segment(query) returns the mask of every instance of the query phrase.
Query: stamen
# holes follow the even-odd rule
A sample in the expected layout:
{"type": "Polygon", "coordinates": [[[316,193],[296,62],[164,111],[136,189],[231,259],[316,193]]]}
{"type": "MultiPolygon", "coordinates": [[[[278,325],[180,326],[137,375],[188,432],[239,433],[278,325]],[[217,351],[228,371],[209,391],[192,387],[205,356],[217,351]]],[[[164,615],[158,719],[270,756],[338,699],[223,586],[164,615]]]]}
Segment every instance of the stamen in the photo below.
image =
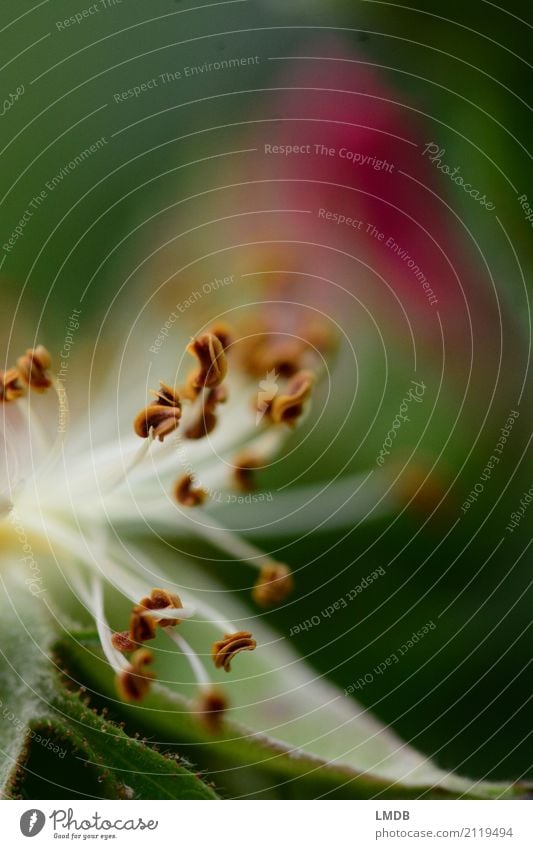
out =
{"type": "Polygon", "coordinates": [[[235,456],[233,463],[232,479],[239,489],[249,491],[255,488],[255,470],[262,468],[269,463],[272,458],[276,456],[282,447],[287,435],[283,429],[269,428],[261,433],[258,437],[249,441],[246,448],[235,456]]]}
{"type": "Polygon", "coordinates": [[[137,415],[134,421],[134,430],[139,437],[146,439],[153,433],[153,437],[159,439],[162,443],[166,436],[172,432],[178,427],[181,416],[181,407],[172,406],[154,403],[148,406],[137,415]]]}
{"type": "Polygon", "coordinates": [[[122,699],[126,701],[141,701],[149,691],[150,685],[155,678],[155,674],[146,668],[153,662],[153,654],[149,651],[145,649],[139,649],[133,654],[129,665],[117,675],[116,684],[118,692],[122,699]]]}
{"type": "Polygon", "coordinates": [[[266,328],[261,328],[258,332],[243,339],[239,345],[242,367],[254,378],[263,377],[266,373],[274,371],[282,377],[291,377],[297,372],[301,365],[301,361],[306,349],[304,340],[288,336],[275,335],[266,328]]]}
{"type": "Polygon", "coordinates": [[[168,406],[174,408],[181,408],[181,403],[179,394],[177,390],[161,381],[159,390],[151,390],[151,394],[155,396],[155,400],[154,404],[160,406],[168,406]]]}
{"type": "Polygon", "coordinates": [[[122,653],[129,653],[134,651],[138,645],[134,640],[132,640],[128,631],[114,632],[111,638],[113,647],[118,651],[122,653]]]}
{"type": "Polygon", "coordinates": [[[216,427],[218,420],[216,413],[216,409],[219,404],[226,402],[228,397],[226,388],[222,386],[217,386],[210,389],[202,396],[201,403],[201,407],[196,418],[189,424],[185,430],[184,435],[187,439],[198,440],[203,438],[211,433],[216,427]]]}
{"type": "Polygon", "coordinates": [[[231,663],[236,655],[243,651],[250,651],[255,650],[257,643],[252,637],[251,632],[244,631],[240,631],[233,634],[226,634],[222,640],[213,643],[212,648],[212,658],[216,668],[223,668],[227,672],[231,672],[231,663]]]}
{"type": "Polygon", "coordinates": [[[201,693],[195,703],[194,707],[195,713],[199,714],[199,718],[209,732],[214,734],[220,731],[224,715],[228,707],[228,702],[224,694],[218,689],[214,687],[201,693]]]}
{"type": "Polygon", "coordinates": [[[185,438],[192,440],[199,440],[204,438],[213,432],[217,424],[217,416],[203,407],[200,412],[196,420],[191,423],[184,432],[185,438]]]}
{"type": "Polygon", "coordinates": [[[198,397],[201,392],[201,387],[195,385],[196,375],[197,377],[197,371],[192,371],[188,376],[185,385],[181,386],[179,391],[181,396],[188,401],[194,402],[198,397]]]}
{"type": "Polygon", "coordinates": [[[211,688],[211,681],[206,670],[199,657],[195,651],[179,632],[178,632],[169,629],[165,631],[170,638],[180,649],[186,658],[190,666],[196,681],[200,688],[211,688]]]}
{"type": "Polygon", "coordinates": [[[34,349],[27,349],[26,354],[21,357],[17,360],[17,368],[21,382],[35,391],[42,393],[52,386],[52,381],[47,373],[51,365],[51,357],[47,349],[43,345],[39,345],[34,349]]]}
{"type": "Polygon", "coordinates": [[[174,494],[177,501],[182,505],[188,507],[195,507],[204,503],[208,496],[207,492],[203,489],[198,487],[194,487],[194,477],[190,474],[184,474],[176,483],[174,487],[174,494]]]}
{"type": "Polygon", "coordinates": [[[25,387],[22,385],[19,372],[17,368],[11,368],[6,371],[0,371],[0,403],[9,403],[17,400],[25,394],[25,387]]]}
{"type": "Polygon", "coordinates": [[[309,399],[315,380],[314,373],[307,371],[300,371],[290,381],[286,388],[285,392],[276,397],[272,402],[268,414],[271,420],[276,424],[284,423],[293,428],[302,414],[305,402],[309,399]]]}
{"type": "Polygon", "coordinates": [[[211,327],[210,331],[213,335],[217,337],[225,350],[229,348],[233,343],[233,334],[230,327],[222,322],[220,322],[215,325],[211,327]]]}
{"type": "Polygon", "coordinates": [[[188,661],[199,688],[199,693],[192,706],[195,714],[199,714],[199,719],[211,733],[219,732],[224,712],[228,709],[228,701],[222,692],[212,684],[207,672],[198,655],[181,634],[173,631],[166,631],[169,636],[179,648],[188,661]]]}
{"type": "Polygon", "coordinates": [[[263,567],[252,592],[252,596],[255,602],[262,607],[271,607],[282,603],[290,594],[294,588],[294,582],[289,568],[283,564],[273,562],[263,567]]]}
{"type": "MultiPolygon", "coordinates": [[[[138,644],[154,639],[156,635],[157,624],[163,628],[169,628],[180,624],[181,620],[176,617],[170,618],[173,613],[190,613],[183,606],[180,598],[164,589],[154,588],[149,597],[142,598],[140,602],[133,607],[130,619],[130,625],[128,635],[131,642],[138,644]]],[[[125,632],[120,632],[116,639],[115,648],[124,638],[120,635],[125,632]]]]}
{"type": "Polygon", "coordinates": [[[262,464],[260,459],[253,451],[245,450],[236,456],[233,461],[234,465],[233,479],[238,489],[244,492],[250,492],[256,489],[255,478],[255,472],[262,464]]]}
{"type": "Polygon", "coordinates": [[[227,361],[223,345],[220,339],[212,333],[207,333],[192,340],[186,350],[198,359],[200,367],[192,380],[192,386],[200,388],[211,388],[221,384],[227,373],[227,361]]]}
{"type": "Polygon", "coordinates": [[[111,630],[105,617],[103,598],[103,587],[102,582],[98,577],[94,577],[92,587],[92,594],[89,598],[85,593],[83,588],[81,593],[84,598],[87,605],[92,611],[95,621],[102,649],[110,666],[119,677],[127,667],[126,661],[117,650],[113,643],[111,630]]]}
{"type": "Polygon", "coordinates": [[[149,614],[143,614],[148,615],[156,619],[159,625],[164,621],[166,625],[166,618],[171,617],[173,623],[175,619],[175,624],[180,624],[181,620],[191,618],[195,612],[195,608],[177,607],[170,607],[163,610],[152,609],[149,614]]]}
{"type": "MultiPolygon", "coordinates": [[[[140,603],[141,606],[155,613],[160,611],[169,609],[176,610],[184,610],[181,600],[177,595],[171,593],[164,589],[153,588],[150,597],[143,598],[140,603]]],[[[159,623],[160,627],[166,628],[175,626],[179,624],[181,620],[177,619],[160,618],[159,623]]],[[[159,614],[155,617],[159,619],[159,614]]]]}
{"type": "Polygon", "coordinates": [[[156,621],[151,615],[145,615],[146,611],[143,605],[140,604],[133,607],[130,617],[129,634],[131,641],[138,645],[144,642],[154,639],[156,635],[156,621]]]}

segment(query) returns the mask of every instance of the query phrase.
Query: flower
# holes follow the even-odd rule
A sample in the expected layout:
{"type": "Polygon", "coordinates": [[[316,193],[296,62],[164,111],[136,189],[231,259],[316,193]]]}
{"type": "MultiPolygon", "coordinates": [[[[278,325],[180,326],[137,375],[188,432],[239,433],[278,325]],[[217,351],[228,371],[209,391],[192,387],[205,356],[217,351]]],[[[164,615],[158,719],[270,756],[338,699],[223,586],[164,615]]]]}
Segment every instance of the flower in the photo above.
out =
{"type": "MultiPolygon", "coordinates": [[[[216,453],[206,454],[205,441],[215,431],[238,447],[238,454],[260,456],[263,463],[280,451],[291,427],[310,400],[311,377],[301,391],[293,386],[299,375],[283,379],[280,399],[289,398],[299,414],[268,416],[257,426],[253,402],[257,392],[256,378],[239,367],[238,342],[227,326],[217,325],[191,340],[185,349],[198,363],[180,388],[161,380],[151,402],[135,415],[131,412],[133,434],[124,438],[123,456],[107,435],[97,445],[80,447],[55,431],[49,418],[40,419],[40,410],[31,396],[55,391],[65,406],[65,386],[54,374],[51,354],[42,345],[27,350],[14,367],[3,373],[2,386],[8,445],[17,459],[13,469],[7,469],[3,483],[3,512],[0,520],[6,555],[18,544],[10,517],[17,513],[31,547],[69,559],[68,580],[95,621],[104,655],[115,674],[118,696],[130,702],[144,699],[155,679],[156,653],[146,647],[162,634],[188,662],[199,692],[194,700],[209,725],[215,726],[228,700],[214,685],[199,652],[185,639],[186,628],[198,618],[211,624],[214,666],[228,672],[236,655],[257,645],[250,631],[241,630],[221,612],[206,604],[202,597],[177,583],[151,588],[146,583],[148,573],[156,574],[156,566],[146,558],[141,562],[116,551],[108,531],[121,523],[131,495],[145,518],[159,512],[168,530],[192,532],[259,573],[253,594],[261,604],[283,602],[293,585],[287,565],[272,566],[271,558],[238,535],[218,525],[204,510],[208,507],[221,468],[229,486],[236,480],[238,468],[220,463],[216,453]],[[107,614],[106,587],[118,588],[131,604],[128,628],[113,628],[107,614]],[[248,416],[239,411],[240,427],[230,415],[233,390],[248,416]],[[224,435],[224,417],[218,410],[226,403],[230,430],[224,435]],[[22,423],[25,440],[8,426],[22,423]],[[230,375],[234,362],[238,374],[230,375]]],[[[71,428],[79,437],[84,425],[73,416],[71,428]]],[[[269,346],[263,338],[262,346],[266,354],[269,346]]]]}
{"type": "MultiPolygon", "coordinates": [[[[3,471],[0,516],[2,578],[5,586],[20,588],[20,544],[37,555],[40,574],[26,583],[25,594],[39,595],[45,580],[56,612],[54,564],[60,565],[62,583],[68,582],[94,620],[104,657],[114,673],[117,697],[129,703],[174,693],[157,680],[160,652],[168,666],[178,654],[189,666],[194,684],[186,681],[189,712],[208,734],[221,735],[230,699],[217,685],[217,674],[227,675],[232,707],[266,748],[268,758],[277,756],[280,736],[291,745],[291,756],[302,750],[319,757],[316,769],[323,769],[326,761],[362,774],[413,787],[439,786],[455,793],[470,792],[472,782],[439,769],[311,669],[286,641],[269,629],[257,615],[249,628],[250,611],[207,576],[192,557],[167,557],[160,546],[152,551],[135,546],[134,534],[144,522],[156,536],[163,532],[176,538],[189,534],[228,553],[232,560],[258,571],[252,598],[262,607],[284,603],[293,588],[291,570],[212,517],[211,508],[236,478],[232,457],[240,458],[243,467],[261,475],[261,467],[280,451],[291,429],[281,414],[278,424],[267,414],[256,425],[257,381],[250,369],[236,367],[238,340],[223,347],[227,370],[223,383],[211,387],[206,368],[203,386],[198,378],[183,385],[196,387],[193,393],[162,382],[152,406],[182,412],[174,432],[162,441],[156,438],[159,420],[137,434],[131,424],[141,399],[137,378],[133,396],[127,396],[127,430],[114,439],[109,413],[113,399],[105,392],[93,408],[95,427],[84,428],[84,406],[69,408],[64,387],[40,345],[8,373],[13,392],[3,394],[6,467],[3,471]],[[214,405],[213,392],[223,392],[226,404],[211,433],[187,438],[191,423],[214,405]],[[69,409],[71,426],[67,435],[56,424],[48,404],[56,392],[61,410],[69,409]],[[123,595],[130,605],[129,623],[109,599],[123,595]],[[168,580],[149,581],[166,560],[168,580]],[[214,669],[208,669],[203,659],[211,651],[214,669]],[[41,369],[32,368],[38,358],[41,369]]],[[[267,527],[289,516],[292,528],[310,530],[325,521],[321,486],[300,488],[290,502],[283,493],[274,503],[258,499],[255,509],[269,512],[267,527]]],[[[329,488],[334,526],[350,524],[383,504],[383,484],[379,482],[380,470],[362,495],[352,499],[366,479],[347,478],[338,489],[339,509],[334,509],[335,489],[329,488]]],[[[286,397],[302,408],[290,423],[299,423],[313,399],[294,385],[303,367],[311,372],[312,348],[299,358],[297,371],[282,378],[274,400],[286,397]]],[[[475,793],[507,793],[508,787],[474,783],[475,793]]],[[[227,723],[230,736],[243,727],[227,723]]],[[[12,590],[23,610],[24,597],[12,590]]],[[[246,489],[256,481],[247,476],[246,489]]]]}

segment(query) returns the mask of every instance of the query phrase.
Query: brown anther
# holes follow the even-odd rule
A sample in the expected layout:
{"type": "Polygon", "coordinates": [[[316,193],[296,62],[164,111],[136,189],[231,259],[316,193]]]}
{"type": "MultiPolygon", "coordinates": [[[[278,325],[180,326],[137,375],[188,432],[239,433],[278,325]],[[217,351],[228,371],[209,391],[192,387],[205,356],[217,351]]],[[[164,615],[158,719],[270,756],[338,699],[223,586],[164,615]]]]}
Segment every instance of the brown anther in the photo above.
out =
{"type": "Polygon", "coordinates": [[[268,334],[258,336],[249,340],[245,340],[242,351],[244,368],[255,377],[263,377],[266,373],[274,371],[279,375],[286,378],[291,377],[299,370],[305,349],[305,343],[301,339],[283,336],[283,337],[268,334]]]}
{"type": "Polygon", "coordinates": [[[201,488],[193,486],[194,480],[193,476],[189,474],[185,474],[177,481],[174,487],[174,495],[177,501],[184,506],[189,507],[194,507],[202,505],[207,500],[207,492],[201,488]]]}
{"type": "Polygon", "coordinates": [[[191,341],[186,350],[198,359],[200,367],[192,379],[192,387],[209,388],[220,385],[227,374],[227,361],[223,345],[219,338],[212,333],[205,333],[191,341]]]}
{"type": "Polygon", "coordinates": [[[218,404],[223,403],[227,400],[227,389],[223,386],[217,386],[210,389],[204,397],[202,407],[195,421],[194,420],[184,432],[185,438],[196,440],[203,438],[210,434],[215,429],[218,420],[215,412],[218,404]]]}
{"type": "Polygon", "coordinates": [[[123,653],[128,653],[134,651],[139,645],[132,640],[128,631],[123,631],[121,632],[117,632],[113,634],[111,640],[114,648],[123,653]]]}
{"type": "Polygon", "coordinates": [[[255,602],[262,607],[271,607],[282,603],[290,594],[293,590],[294,584],[290,570],[287,566],[273,562],[264,566],[256,583],[252,592],[252,596],[255,602]]]}
{"type": "Polygon", "coordinates": [[[187,439],[196,440],[204,438],[211,433],[215,429],[217,422],[217,416],[211,412],[202,410],[196,420],[185,430],[184,435],[187,439]]]}
{"type": "Polygon", "coordinates": [[[260,459],[250,451],[243,451],[234,458],[233,465],[233,479],[238,489],[245,492],[251,492],[256,488],[255,481],[255,471],[262,466],[260,459]]]}
{"type": "Polygon", "coordinates": [[[155,638],[157,624],[155,618],[146,614],[147,607],[143,602],[147,600],[143,600],[140,604],[134,606],[130,616],[130,621],[129,634],[130,638],[135,644],[139,644],[155,638]]]}
{"type": "MultiPolygon", "coordinates": [[[[155,588],[151,590],[151,596],[141,599],[139,606],[147,610],[162,610],[168,608],[181,609],[183,606],[181,599],[176,595],[171,593],[164,589],[155,588]]],[[[171,627],[179,624],[181,620],[177,619],[156,619],[154,624],[159,624],[160,627],[171,627]]],[[[153,620],[154,617],[147,617],[153,620]]]]}
{"type": "Polygon", "coordinates": [[[233,335],[231,329],[224,323],[220,322],[210,328],[210,333],[217,337],[225,350],[233,344],[233,335]]]}
{"type": "Polygon", "coordinates": [[[0,402],[5,403],[9,403],[15,401],[24,395],[26,390],[21,382],[19,372],[17,368],[11,368],[6,371],[0,371],[0,402]]]}
{"type": "Polygon", "coordinates": [[[116,684],[118,692],[121,698],[126,701],[140,701],[146,696],[149,690],[151,682],[155,679],[155,674],[146,668],[153,662],[153,656],[151,652],[145,649],[138,649],[131,657],[129,667],[117,675],[116,684]]]}
{"type": "Polygon", "coordinates": [[[232,634],[226,634],[222,640],[213,643],[212,648],[212,658],[216,668],[224,668],[225,672],[230,672],[231,667],[231,663],[236,655],[243,651],[251,651],[255,649],[257,645],[250,632],[242,631],[232,634]]]}
{"type": "Polygon", "coordinates": [[[161,381],[159,390],[152,390],[152,394],[154,395],[156,400],[153,403],[153,405],[160,406],[166,406],[174,408],[181,408],[181,403],[179,394],[177,390],[161,381]]]}
{"type": "Polygon", "coordinates": [[[220,729],[224,714],[228,707],[228,702],[224,694],[218,689],[212,688],[201,693],[200,697],[195,702],[194,708],[200,720],[210,733],[217,733],[220,729]]]}
{"type": "Polygon", "coordinates": [[[52,383],[47,373],[51,365],[51,357],[45,346],[39,345],[34,349],[27,349],[26,353],[17,360],[17,368],[20,379],[26,386],[38,392],[44,392],[51,387],[52,383]]]}
{"type": "Polygon", "coordinates": [[[228,396],[227,387],[220,385],[210,389],[208,392],[204,401],[204,409],[210,412],[214,412],[219,404],[227,403],[228,396]]]}
{"type": "Polygon", "coordinates": [[[275,424],[283,423],[294,426],[302,414],[305,402],[309,399],[315,379],[313,373],[308,371],[300,371],[289,382],[284,392],[279,395],[273,400],[269,413],[271,419],[275,424]]]}
{"type": "Polygon", "coordinates": [[[136,434],[142,438],[147,438],[152,430],[154,438],[158,438],[162,442],[166,436],[172,432],[178,427],[181,416],[181,406],[176,407],[165,404],[154,403],[148,406],[137,415],[134,421],[134,429],[136,434]]]}
{"type": "Polygon", "coordinates": [[[194,401],[198,397],[201,392],[201,387],[196,385],[195,383],[197,375],[197,370],[190,372],[184,385],[180,387],[179,391],[182,398],[190,401],[194,401]]]}

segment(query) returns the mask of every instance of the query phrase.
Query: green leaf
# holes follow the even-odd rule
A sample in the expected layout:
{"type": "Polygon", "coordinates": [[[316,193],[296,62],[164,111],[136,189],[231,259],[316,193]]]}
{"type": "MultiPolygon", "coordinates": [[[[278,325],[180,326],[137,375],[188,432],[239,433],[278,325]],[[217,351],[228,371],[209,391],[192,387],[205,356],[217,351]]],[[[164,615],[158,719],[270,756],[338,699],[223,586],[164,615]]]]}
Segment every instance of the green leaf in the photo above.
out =
{"type": "Polygon", "coordinates": [[[0,794],[10,796],[10,787],[16,776],[20,763],[27,755],[31,739],[27,734],[32,719],[43,712],[53,699],[53,690],[50,679],[49,649],[57,634],[51,625],[45,595],[35,597],[26,586],[15,581],[9,581],[9,588],[2,582],[0,593],[0,602],[2,613],[0,633],[0,748],[2,755],[0,762],[0,794]]]}
{"type": "Polygon", "coordinates": [[[119,726],[89,709],[81,700],[79,696],[60,691],[54,702],[55,711],[53,725],[56,735],[71,742],[76,757],[85,765],[89,765],[97,773],[99,782],[105,783],[112,797],[147,799],[217,799],[216,793],[198,777],[174,759],[160,754],[145,743],[128,736],[119,726]]]}
{"type": "Polygon", "coordinates": [[[69,692],[53,667],[50,648],[58,635],[44,596],[37,599],[24,587],[10,581],[9,591],[4,587],[1,596],[2,609],[0,669],[0,702],[1,794],[4,798],[37,798],[74,797],[168,799],[217,799],[216,793],[177,758],[164,756],[139,740],[131,738],[117,725],[87,707],[79,694],[69,692]]]}

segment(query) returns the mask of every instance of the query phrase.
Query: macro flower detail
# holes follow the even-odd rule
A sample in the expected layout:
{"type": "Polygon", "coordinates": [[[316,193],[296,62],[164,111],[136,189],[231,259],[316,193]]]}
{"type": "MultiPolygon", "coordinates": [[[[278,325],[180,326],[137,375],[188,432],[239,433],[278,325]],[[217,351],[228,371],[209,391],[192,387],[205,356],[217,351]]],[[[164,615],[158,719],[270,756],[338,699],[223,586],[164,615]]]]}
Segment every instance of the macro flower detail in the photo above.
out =
{"type": "MultiPolygon", "coordinates": [[[[157,393],[157,400],[148,406],[137,415],[134,421],[134,430],[139,437],[146,439],[152,434],[154,439],[158,438],[161,442],[178,427],[181,417],[181,405],[177,396],[172,395],[157,393]]],[[[163,392],[168,389],[164,387],[163,392]]]]}
{"type": "Polygon", "coordinates": [[[294,588],[294,582],[292,576],[288,567],[283,564],[273,563],[266,565],[262,568],[258,579],[253,589],[252,596],[255,602],[262,607],[271,607],[282,603],[290,595],[294,588]]]}
{"type": "Polygon", "coordinates": [[[163,589],[154,588],[149,597],[145,597],[132,608],[129,631],[116,632],[112,637],[113,646],[119,651],[128,653],[137,648],[140,644],[155,638],[158,626],[162,628],[169,628],[177,625],[182,621],[178,618],[161,618],[161,611],[167,611],[172,610],[180,613],[184,610],[181,600],[178,596],[163,589]]]}
{"type": "Polygon", "coordinates": [[[225,386],[219,385],[206,391],[201,397],[195,418],[189,424],[184,433],[185,438],[195,440],[202,439],[214,431],[217,424],[217,408],[219,404],[226,403],[228,396],[225,386]]]}
{"type": "Polygon", "coordinates": [[[146,613],[146,609],[142,603],[133,607],[130,618],[130,627],[129,634],[131,642],[135,645],[154,639],[156,635],[156,622],[154,618],[146,613]]]}
{"type": "Polygon", "coordinates": [[[31,389],[39,393],[45,393],[54,383],[50,372],[51,364],[51,357],[47,349],[39,344],[35,349],[27,349],[25,354],[18,358],[16,366],[0,372],[0,402],[9,403],[17,400],[25,395],[27,390],[31,389]]]}
{"type": "Polygon", "coordinates": [[[130,663],[117,675],[117,689],[121,697],[126,701],[139,701],[143,699],[149,691],[150,685],[155,677],[154,673],[148,668],[153,661],[153,653],[145,649],[139,649],[132,655],[130,663]]]}
{"type": "MultiPolygon", "coordinates": [[[[147,576],[157,571],[149,555],[128,544],[127,553],[115,545],[109,528],[127,527],[138,510],[148,521],[163,522],[165,532],[193,534],[228,555],[234,561],[258,572],[252,596],[260,606],[269,607],[284,601],[294,585],[287,565],[277,563],[239,534],[224,528],[208,512],[212,493],[222,488],[252,488],[253,467],[266,464],[279,452],[290,433],[291,416],[280,414],[280,427],[274,427],[269,413],[257,427],[253,402],[258,386],[236,353],[234,370],[227,365],[241,342],[226,325],[217,325],[198,336],[185,349],[198,358],[198,368],[189,379],[190,393],[161,380],[151,402],[133,419],[133,433],[121,437],[122,456],[116,457],[117,447],[102,430],[101,443],[81,445],[79,426],[72,450],[72,434],[42,441],[45,430],[40,421],[40,398],[32,401],[31,417],[25,406],[31,399],[22,398],[30,388],[40,394],[52,386],[62,404],[68,405],[65,387],[53,371],[51,354],[41,345],[28,350],[2,378],[2,399],[7,402],[21,401],[22,419],[13,403],[6,404],[6,415],[24,422],[32,449],[27,452],[23,442],[12,444],[18,454],[13,469],[8,468],[2,496],[2,519],[7,551],[17,544],[17,532],[9,519],[13,510],[22,517],[25,537],[40,551],[57,550],[69,561],[69,580],[76,595],[95,622],[101,648],[114,675],[118,695],[129,702],[143,700],[156,678],[160,644],[166,641],[189,668],[193,678],[190,704],[207,727],[216,728],[229,702],[211,678],[203,659],[210,644],[215,668],[229,672],[236,654],[257,648],[250,631],[242,630],[188,583],[181,588],[180,571],[165,575],[166,583],[147,591],[147,576]],[[107,615],[109,593],[124,595],[131,604],[128,628],[112,627],[107,615]],[[212,645],[210,638],[199,651],[184,636],[189,621],[196,621],[226,636],[212,645]],[[206,453],[205,436],[212,433],[229,440],[226,462],[221,462],[217,452],[206,453]],[[234,456],[242,466],[236,477],[230,458],[234,456]],[[67,480],[60,486],[58,474],[68,469],[67,480]],[[178,507],[195,507],[194,516],[178,507]],[[144,438],[141,448],[136,447],[136,437],[144,438]]],[[[311,380],[295,374],[279,391],[299,413],[310,394],[311,380]]]]}
{"type": "Polygon", "coordinates": [[[17,367],[20,379],[23,383],[31,389],[38,392],[44,392],[53,385],[48,373],[51,366],[51,357],[45,346],[39,345],[34,349],[27,349],[26,353],[17,360],[17,367]]]}
{"type": "Polygon", "coordinates": [[[166,406],[178,409],[181,409],[181,403],[178,391],[177,390],[161,381],[159,390],[152,390],[152,393],[155,397],[154,404],[158,406],[166,406]]]}
{"type": "Polygon", "coordinates": [[[174,494],[177,501],[182,505],[188,507],[194,507],[202,505],[206,501],[208,496],[205,490],[199,487],[194,486],[194,480],[193,476],[189,474],[184,474],[176,483],[174,489],[174,494]]]}
{"type": "Polygon", "coordinates": [[[213,643],[212,650],[212,656],[214,664],[216,668],[222,668],[227,672],[231,672],[231,664],[236,655],[243,651],[254,651],[257,645],[250,632],[246,631],[240,631],[232,634],[227,634],[220,640],[213,643]]]}
{"type": "Polygon", "coordinates": [[[281,394],[274,398],[270,407],[268,414],[272,421],[277,424],[283,423],[293,427],[301,416],[304,410],[304,406],[310,396],[315,380],[313,373],[306,371],[301,371],[294,375],[289,382],[284,393],[281,394]]]}
{"type": "Polygon", "coordinates": [[[124,653],[128,653],[132,652],[138,647],[138,643],[132,638],[129,631],[125,630],[126,631],[116,632],[111,637],[113,647],[118,651],[124,653]]]}
{"type": "Polygon", "coordinates": [[[199,368],[191,379],[191,385],[196,389],[217,387],[222,383],[227,373],[227,361],[223,342],[213,333],[206,333],[192,340],[186,349],[199,360],[199,368]]]}
{"type": "Polygon", "coordinates": [[[236,487],[243,492],[250,492],[254,490],[256,485],[255,480],[255,471],[261,467],[261,459],[251,451],[242,452],[234,458],[233,462],[234,468],[233,477],[236,487]]]}
{"type": "Polygon", "coordinates": [[[205,726],[209,732],[216,733],[220,730],[222,719],[228,707],[228,703],[227,699],[219,689],[214,688],[203,691],[194,706],[196,714],[200,720],[205,726]]]}
{"type": "Polygon", "coordinates": [[[15,401],[26,393],[25,387],[21,384],[20,374],[17,368],[11,368],[0,373],[0,401],[4,403],[9,403],[15,401]]]}
{"type": "MultiPolygon", "coordinates": [[[[163,589],[156,588],[152,590],[150,597],[142,599],[139,606],[145,610],[156,612],[167,611],[171,609],[178,611],[184,608],[181,600],[178,596],[163,589]]],[[[157,624],[163,628],[168,627],[172,627],[180,623],[179,618],[160,618],[157,624]]]]}

